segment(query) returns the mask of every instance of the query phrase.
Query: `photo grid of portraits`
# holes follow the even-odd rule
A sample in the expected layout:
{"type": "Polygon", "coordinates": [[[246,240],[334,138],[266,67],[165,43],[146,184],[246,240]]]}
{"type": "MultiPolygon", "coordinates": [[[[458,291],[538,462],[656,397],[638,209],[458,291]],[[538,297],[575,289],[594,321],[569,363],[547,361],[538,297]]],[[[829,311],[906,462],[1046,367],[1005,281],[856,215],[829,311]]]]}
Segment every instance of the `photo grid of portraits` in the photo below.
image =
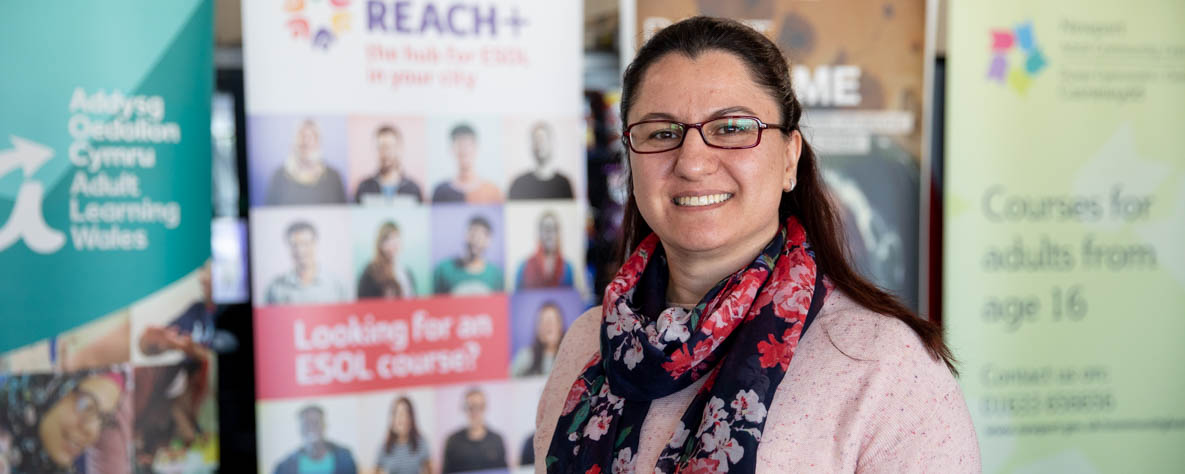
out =
{"type": "Polygon", "coordinates": [[[210,262],[177,281],[136,302],[82,326],[22,348],[0,354],[0,466],[0,473],[43,472],[128,473],[177,472],[212,473],[218,469],[217,357],[211,347],[215,342],[214,318],[216,309],[212,296],[210,262]]]}
{"type": "Polygon", "coordinates": [[[536,404],[565,330],[591,305],[586,265],[584,123],[578,118],[339,116],[257,116],[249,118],[250,236],[253,299],[261,317],[315,314],[385,305],[430,308],[443,301],[483,304],[498,300],[506,308],[471,308],[497,315],[499,352],[507,359],[495,373],[474,373],[471,380],[433,386],[394,380],[381,388],[259,400],[259,472],[366,472],[399,473],[533,470],[532,439],[536,404]]]}

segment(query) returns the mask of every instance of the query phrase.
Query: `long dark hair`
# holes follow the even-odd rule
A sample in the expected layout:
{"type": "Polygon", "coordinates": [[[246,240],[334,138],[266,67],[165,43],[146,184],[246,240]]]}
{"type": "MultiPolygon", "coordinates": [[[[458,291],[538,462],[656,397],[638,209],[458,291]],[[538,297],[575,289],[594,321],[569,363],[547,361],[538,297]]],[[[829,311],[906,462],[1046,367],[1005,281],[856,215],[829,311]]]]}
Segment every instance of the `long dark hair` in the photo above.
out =
{"type": "Polygon", "coordinates": [[[391,419],[388,424],[387,433],[384,444],[384,453],[392,453],[398,438],[391,425],[394,419],[396,407],[401,404],[408,409],[409,423],[408,441],[411,453],[418,452],[419,442],[419,435],[415,418],[415,412],[411,400],[405,396],[400,396],[394,400],[390,414],[391,419]]]}
{"type": "Polygon", "coordinates": [[[539,316],[543,315],[546,309],[551,308],[559,318],[560,322],[561,334],[565,331],[564,325],[565,325],[560,307],[554,302],[549,300],[543,303],[537,312],[537,316],[535,328],[536,332],[532,348],[532,355],[531,364],[524,375],[541,375],[544,373],[545,349],[545,345],[538,333],[538,328],[542,319],[539,316]]]}
{"type": "MultiPolygon", "coordinates": [[[[787,136],[798,130],[802,109],[792,87],[788,64],[778,47],[762,34],[734,20],[701,16],[689,18],[662,29],[642,46],[624,73],[620,114],[624,124],[628,124],[628,116],[646,72],[658,60],[669,54],[681,54],[692,59],[707,51],[720,51],[732,54],[746,65],[752,79],[766,90],[779,105],[782,131],[787,136]]],[[[782,195],[778,212],[781,221],[795,215],[806,231],[815,254],[818,267],[835,286],[865,308],[901,320],[917,333],[932,356],[945,362],[952,372],[957,373],[949,350],[943,341],[942,330],[938,325],[920,318],[891,294],[864,279],[852,268],[837,207],[819,173],[817,157],[804,137],[797,167],[797,186],[782,195]]],[[[640,214],[634,196],[632,178],[628,185],[629,196],[624,212],[619,256],[622,261],[652,230],[640,214]]]]}

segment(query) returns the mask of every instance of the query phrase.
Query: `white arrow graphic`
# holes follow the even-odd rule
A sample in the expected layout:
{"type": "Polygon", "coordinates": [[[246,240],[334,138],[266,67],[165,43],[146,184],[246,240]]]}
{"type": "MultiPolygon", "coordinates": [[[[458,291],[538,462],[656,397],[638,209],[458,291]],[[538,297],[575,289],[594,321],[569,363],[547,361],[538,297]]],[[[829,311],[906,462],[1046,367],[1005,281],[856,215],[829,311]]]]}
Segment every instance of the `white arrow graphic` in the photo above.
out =
{"type": "Polygon", "coordinates": [[[18,191],[14,205],[7,222],[0,226],[0,251],[5,250],[19,240],[24,240],[28,248],[38,253],[45,254],[56,252],[64,245],[66,239],[63,233],[48,226],[42,213],[42,202],[45,190],[40,182],[30,179],[33,174],[53,156],[53,150],[48,147],[10,134],[10,139],[14,148],[0,152],[0,178],[19,167],[23,168],[25,178],[18,191]]]}
{"type": "Polygon", "coordinates": [[[32,175],[54,155],[53,150],[46,146],[10,134],[10,140],[14,147],[8,150],[0,151],[0,176],[4,176],[10,171],[19,167],[23,167],[26,178],[32,175]]]}

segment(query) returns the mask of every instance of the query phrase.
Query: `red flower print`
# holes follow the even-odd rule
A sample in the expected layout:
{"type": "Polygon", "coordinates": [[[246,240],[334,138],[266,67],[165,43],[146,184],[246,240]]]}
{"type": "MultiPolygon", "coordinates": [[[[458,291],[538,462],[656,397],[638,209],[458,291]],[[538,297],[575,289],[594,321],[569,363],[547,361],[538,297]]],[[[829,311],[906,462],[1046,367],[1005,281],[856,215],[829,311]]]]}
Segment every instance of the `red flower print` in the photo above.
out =
{"type": "Polygon", "coordinates": [[[780,295],[786,292],[788,288],[792,283],[789,277],[789,271],[791,267],[786,261],[786,256],[783,256],[775,266],[768,282],[763,290],[756,298],[753,304],[754,308],[762,308],[770,304],[780,295]]]}
{"type": "Polygon", "coordinates": [[[574,384],[567,397],[565,403],[561,416],[565,416],[571,413],[580,403],[587,391],[587,385],[583,379],[578,379],[574,384]]]}
{"type": "Polygon", "coordinates": [[[595,465],[591,467],[586,471],[585,470],[585,474],[600,474],[602,471],[599,465],[595,465]]]}
{"type": "Polygon", "coordinates": [[[799,225],[795,217],[791,217],[787,222],[788,233],[787,238],[789,246],[802,246],[805,242],[805,231],[801,225],[799,225]]]}
{"type": "Polygon", "coordinates": [[[719,467],[719,461],[709,458],[696,458],[689,461],[685,469],[680,469],[679,473],[698,474],[716,474],[720,472],[719,467]]]}
{"type": "Polygon", "coordinates": [[[697,362],[702,361],[707,357],[715,346],[713,339],[709,338],[710,339],[701,340],[696,346],[694,350],[694,356],[697,362]]]}
{"type": "Polygon", "coordinates": [[[756,303],[760,307],[765,304],[772,303],[775,315],[789,322],[802,321],[809,309],[813,293],[814,275],[813,261],[804,260],[804,255],[799,251],[783,257],[787,261],[785,266],[779,264],[773,279],[756,303]]]}
{"type": "Polygon", "coordinates": [[[601,356],[599,352],[594,353],[590,360],[584,367],[581,372],[586,371],[591,367],[595,366],[601,362],[601,356]]]}
{"type": "Polygon", "coordinates": [[[726,290],[728,294],[712,312],[703,324],[701,329],[705,334],[728,335],[739,323],[743,321],[759,289],[764,278],[763,272],[756,271],[742,279],[735,287],[726,290]]]}
{"type": "Polygon", "coordinates": [[[782,337],[782,342],[777,341],[774,335],[769,335],[769,342],[763,341],[758,343],[757,348],[760,355],[760,363],[762,368],[770,368],[780,364],[783,371],[787,370],[797,344],[797,338],[794,333],[793,329],[787,329],[782,337]]]}
{"type": "Polygon", "coordinates": [[[692,355],[688,350],[686,345],[683,345],[671,355],[669,361],[662,364],[663,369],[667,371],[672,378],[678,378],[690,369],[695,362],[695,360],[692,355]]]}

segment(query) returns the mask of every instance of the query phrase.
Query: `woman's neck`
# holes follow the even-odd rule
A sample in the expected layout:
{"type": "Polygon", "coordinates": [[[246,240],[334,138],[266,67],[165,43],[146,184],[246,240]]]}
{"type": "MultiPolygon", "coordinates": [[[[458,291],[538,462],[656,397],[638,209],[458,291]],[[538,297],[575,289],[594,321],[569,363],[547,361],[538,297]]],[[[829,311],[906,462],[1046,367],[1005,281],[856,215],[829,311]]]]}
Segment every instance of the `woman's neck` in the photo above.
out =
{"type": "Polygon", "coordinates": [[[778,226],[772,226],[768,232],[754,233],[752,237],[729,248],[709,251],[687,251],[667,246],[664,246],[669,274],[669,279],[666,294],[668,305],[691,307],[696,305],[716,284],[729,275],[749,265],[764,249],[777,232],[778,226]]]}

